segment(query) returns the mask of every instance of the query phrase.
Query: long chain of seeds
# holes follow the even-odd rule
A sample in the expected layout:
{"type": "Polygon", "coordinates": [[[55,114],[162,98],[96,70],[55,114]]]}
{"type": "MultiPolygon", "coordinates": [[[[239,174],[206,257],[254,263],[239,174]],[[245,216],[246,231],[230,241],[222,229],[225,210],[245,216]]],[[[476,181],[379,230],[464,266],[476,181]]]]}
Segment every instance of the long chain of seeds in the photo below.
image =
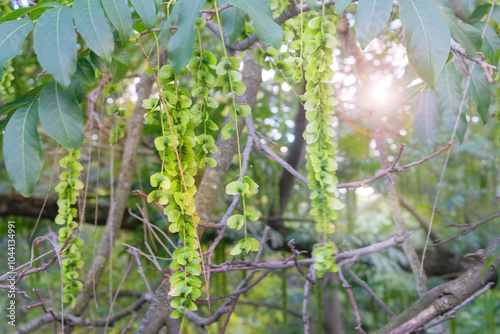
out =
{"type": "Polygon", "coordinates": [[[77,280],[78,276],[77,269],[82,268],[83,264],[78,247],[84,244],[82,239],[76,237],[70,241],[66,240],[72,237],[78,225],[73,219],[78,216],[77,209],[72,207],[77,201],[79,190],[84,189],[84,184],[78,178],[83,167],[77,160],[81,157],[81,153],[77,150],[72,150],[59,161],[59,165],[65,169],[60,175],[60,181],[54,189],[58,194],[58,214],[55,219],[55,223],[59,225],[65,225],[60,228],[58,238],[59,242],[59,247],[68,247],[62,261],[63,283],[63,299],[64,303],[70,303],[73,308],[76,302],[75,294],[82,290],[82,283],[77,280]]]}
{"type": "MultiPolygon", "coordinates": [[[[254,222],[259,218],[256,212],[247,209],[246,204],[246,196],[251,194],[257,190],[258,186],[249,176],[243,176],[242,157],[240,143],[240,136],[238,126],[239,117],[245,117],[249,115],[251,111],[250,107],[246,104],[236,104],[236,95],[241,95],[245,93],[246,88],[241,81],[241,73],[237,71],[240,64],[238,60],[233,57],[229,58],[227,54],[226,46],[223,38],[221,38],[225,61],[221,61],[216,67],[216,71],[218,75],[217,84],[223,87],[223,93],[231,93],[232,105],[230,108],[230,114],[236,125],[228,123],[222,131],[223,137],[229,138],[236,133],[239,170],[239,181],[230,182],[226,187],[226,194],[231,195],[240,195],[243,209],[243,214],[235,214],[228,218],[227,225],[231,228],[240,229],[244,226],[244,239],[240,240],[236,246],[230,252],[231,255],[237,255],[243,252],[256,251],[260,248],[260,244],[256,239],[247,237],[247,218],[254,222]]],[[[214,1],[214,5],[217,19],[219,24],[219,31],[221,36],[223,36],[217,1],[214,1]]]]}
{"type": "Polygon", "coordinates": [[[334,24],[325,17],[325,11],[323,6],[322,15],[309,21],[304,30],[304,38],[307,42],[304,47],[304,55],[306,59],[307,69],[305,73],[306,84],[305,103],[306,117],[309,121],[304,136],[307,144],[306,149],[307,164],[311,204],[311,213],[317,220],[316,229],[322,236],[322,244],[313,251],[315,262],[314,266],[320,278],[328,270],[336,271],[337,267],[332,254],[338,250],[332,242],[328,242],[327,235],[333,233],[335,228],[332,222],[337,218],[337,210],[344,206],[334,195],[338,181],[336,176],[337,164],[335,157],[336,150],[333,142],[335,134],[333,127],[335,120],[333,116],[334,112],[333,107],[339,102],[333,97],[334,89],[329,83],[333,77],[333,71],[331,67],[333,63],[333,48],[339,43],[334,35],[336,28],[334,24]]]}

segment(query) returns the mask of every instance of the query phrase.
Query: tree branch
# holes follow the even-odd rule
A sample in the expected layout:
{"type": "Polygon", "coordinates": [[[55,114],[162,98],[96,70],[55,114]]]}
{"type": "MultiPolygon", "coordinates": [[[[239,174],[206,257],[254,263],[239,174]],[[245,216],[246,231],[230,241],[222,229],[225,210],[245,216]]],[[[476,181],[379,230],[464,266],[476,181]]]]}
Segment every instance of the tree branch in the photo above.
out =
{"type": "Polygon", "coordinates": [[[410,333],[414,330],[418,329],[437,317],[446,314],[465,301],[477,291],[483,288],[485,284],[492,282],[496,282],[498,278],[498,264],[500,257],[495,260],[485,272],[483,281],[482,274],[486,258],[496,253],[500,244],[500,236],[484,251],[484,256],[478,262],[462,275],[456,279],[440,285],[431,290],[403,312],[395,317],[385,326],[375,334],[397,334],[410,333]]]}

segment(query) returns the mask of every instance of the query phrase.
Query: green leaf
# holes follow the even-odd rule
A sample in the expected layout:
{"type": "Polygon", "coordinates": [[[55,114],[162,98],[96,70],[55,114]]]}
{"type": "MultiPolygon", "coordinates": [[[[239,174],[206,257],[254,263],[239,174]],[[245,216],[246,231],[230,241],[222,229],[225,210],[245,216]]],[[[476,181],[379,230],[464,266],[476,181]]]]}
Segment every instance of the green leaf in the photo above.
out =
{"type": "Polygon", "coordinates": [[[27,98],[22,98],[0,106],[0,116],[2,116],[16,110],[20,107],[33,101],[33,98],[29,97],[25,97],[27,98]]]}
{"type": "MultiPolygon", "coordinates": [[[[448,130],[453,131],[458,113],[459,112],[463,91],[460,85],[461,79],[452,63],[445,66],[437,78],[435,87],[437,95],[438,106],[441,113],[444,126],[448,130]]],[[[467,124],[464,113],[462,113],[456,133],[460,141],[463,142],[467,124]]]]}
{"type": "Polygon", "coordinates": [[[428,88],[423,90],[418,98],[417,98],[414,109],[413,123],[416,135],[419,140],[429,152],[432,150],[439,136],[439,117],[436,93],[428,88]]]}
{"type": "Polygon", "coordinates": [[[244,11],[248,14],[252,21],[256,34],[262,42],[277,49],[281,48],[283,37],[283,32],[281,26],[274,22],[269,2],[266,0],[227,0],[227,2],[244,11]]]}
{"type": "Polygon", "coordinates": [[[165,43],[169,36],[169,32],[171,27],[178,19],[181,5],[180,4],[181,2],[177,1],[174,5],[171,10],[170,15],[167,20],[166,19],[163,25],[162,30],[162,31],[160,35],[160,40],[163,44],[164,41],[165,43]]]}
{"type": "MultiPolygon", "coordinates": [[[[495,59],[496,50],[500,49],[500,38],[491,25],[487,25],[486,30],[485,37],[484,37],[482,49],[487,59],[490,63],[494,63],[495,59]]],[[[482,31],[484,30],[485,24],[484,22],[478,22],[477,27],[482,31]]]]}
{"type": "Polygon", "coordinates": [[[12,184],[17,191],[24,197],[29,197],[32,193],[35,185],[40,175],[44,163],[44,159],[39,135],[37,131],[37,126],[39,121],[37,110],[37,101],[32,99],[30,103],[22,106],[14,113],[7,125],[3,138],[3,152],[6,169],[12,184]]]}
{"type": "Polygon", "coordinates": [[[23,95],[22,98],[27,97],[31,97],[38,98],[40,94],[41,91],[45,85],[46,84],[42,84],[42,85],[36,87],[32,89],[23,95]]]}
{"type": "Polygon", "coordinates": [[[80,103],[84,100],[86,91],[85,90],[85,84],[81,81],[75,76],[74,76],[69,85],[68,90],[74,91],[73,92],[78,102],[79,103],[80,103]]]}
{"type": "Polygon", "coordinates": [[[15,20],[24,15],[29,13],[34,10],[46,10],[50,8],[55,7],[53,5],[39,4],[38,5],[21,8],[19,8],[2,17],[0,20],[0,23],[4,23],[3,22],[15,20]]]}
{"type": "Polygon", "coordinates": [[[358,6],[355,18],[355,32],[361,47],[363,49],[377,36],[380,31],[387,23],[391,14],[393,6],[393,1],[389,0],[358,0],[358,6]]]}
{"type": "Polygon", "coordinates": [[[429,87],[434,88],[435,81],[437,76],[447,61],[450,50],[450,31],[443,17],[435,7],[426,0],[399,0],[400,18],[405,29],[405,42],[409,61],[415,71],[425,82],[429,87]]]}
{"type": "Polygon", "coordinates": [[[170,39],[167,47],[169,56],[172,64],[172,68],[176,76],[178,76],[183,68],[186,66],[191,58],[193,51],[193,47],[195,39],[195,29],[194,25],[195,21],[200,15],[199,11],[205,7],[206,0],[183,0],[176,6],[179,6],[179,20],[177,32],[170,39]]]}
{"type": "Polygon", "coordinates": [[[94,52],[90,52],[89,57],[89,58],[92,63],[96,67],[102,72],[108,74],[114,75],[117,69],[117,63],[113,58],[110,63],[105,61],[96,54],[94,52]]]}
{"type": "MultiPolygon", "coordinates": [[[[134,8],[148,30],[154,27],[155,20],[156,14],[156,8],[154,0],[130,0],[134,8]]],[[[186,0],[181,0],[184,1],[186,0]]]]}
{"type": "Polygon", "coordinates": [[[122,0],[101,0],[104,9],[111,23],[115,28],[118,32],[119,35],[122,40],[122,45],[126,45],[128,42],[130,37],[132,26],[132,20],[130,11],[126,1],[122,0]]]}
{"type": "Polygon", "coordinates": [[[442,14],[450,30],[451,37],[458,41],[463,46],[466,51],[468,56],[473,57],[475,53],[481,49],[482,43],[481,32],[474,27],[459,20],[455,15],[455,11],[451,4],[446,0],[430,0],[442,14]]]}
{"type": "MultiPolygon", "coordinates": [[[[222,21],[222,25],[226,33],[229,38],[229,43],[234,43],[243,31],[245,26],[246,12],[238,8],[230,7],[221,12],[220,15],[222,21]]],[[[228,1],[218,1],[219,5],[223,5],[228,1]]]]}
{"type": "Polygon", "coordinates": [[[466,14],[469,16],[473,13],[477,5],[478,1],[479,0],[459,0],[466,14]]]}
{"type": "MultiPolygon", "coordinates": [[[[490,116],[489,113],[490,101],[491,97],[490,94],[490,90],[491,86],[485,79],[483,72],[479,66],[475,66],[474,70],[471,74],[471,78],[469,86],[468,94],[471,99],[475,104],[478,112],[484,124],[487,122],[490,116]]],[[[469,69],[472,65],[472,62],[467,62],[469,65],[469,69]]]]}
{"type": "Polygon", "coordinates": [[[85,58],[80,58],[77,62],[77,68],[75,74],[75,78],[82,82],[86,85],[90,86],[94,85],[95,81],[95,74],[94,69],[91,63],[85,58]]]}
{"type": "Polygon", "coordinates": [[[73,4],[73,13],[75,24],[89,48],[99,56],[103,58],[107,61],[111,61],[111,57],[114,47],[114,42],[111,28],[105,16],[104,11],[101,6],[99,0],[75,0],[73,4]]]}
{"type": "Polygon", "coordinates": [[[34,30],[33,40],[34,46],[38,61],[43,68],[58,82],[65,88],[69,86],[72,77],[75,72],[76,68],[77,42],[76,35],[73,25],[73,18],[71,9],[65,5],[57,8],[53,8],[48,10],[40,16],[34,30]]]}
{"type": "Polygon", "coordinates": [[[0,116],[6,116],[0,122],[0,132],[4,130],[10,119],[16,110],[20,107],[30,102],[35,98],[38,98],[40,92],[44,85],[41,85],[29,91],[25,94],[19,99],[6,104],[0,106],[0,116]]]}
{"type": "Polygon", "coordinates": [[[24,19],[19,19],[21,20],[10,21],[0,24],[0,78],[2,77],[3,67],[7,61],[16,56],[21,48],[23,44],[25,39],[32,29],[34,25],[31,21],[24,19]]]}
{"type": "Polygon", "coordinates": [[[7,114],[1,121],[0,119],[0,132],[3,132],[7,125],[10,119],[14,113],[14,111],[12,111],[8,113],[7,114]]]}
{"type": "Polygon", "coordinates": [[[81,146],[84,136],[83,119],[82,112],[72,91],[70,90],[64,91],[62,87],[54,82],[52,82],[44,86],[41,93],[38,108],[40,120],[47,134],[58,142],[63,146],[67,148],[77,149],[81,146]]]}
{"type": "Polygon", "coordinates": [[[130,61],[130,55],[128,50],[124,49],[121,49],[123,50],[113,52],[113,58],[119,62],[123,64],[124,64],[128,65],[130,61]]]}
{"type": "Polygon", "coordinates": [[[351,2],[351,0],[339,0],[335,1],[335,7],[336,11],[339,16],[342,16],[344,12],[347,7],[351,2]]]}

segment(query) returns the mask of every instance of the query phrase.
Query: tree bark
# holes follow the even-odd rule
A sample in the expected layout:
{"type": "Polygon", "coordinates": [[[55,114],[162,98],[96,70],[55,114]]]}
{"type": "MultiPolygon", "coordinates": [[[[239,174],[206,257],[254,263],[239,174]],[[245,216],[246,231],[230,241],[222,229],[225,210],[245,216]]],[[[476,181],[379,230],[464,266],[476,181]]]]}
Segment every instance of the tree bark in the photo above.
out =
{"type": "Polygon", "coordinates": [[[94,262],[92,268],[89,272],[84,284],[83,289],[77,298],[75,307],[68,313],[75,315],[81,315],[84,311],[93,295],[94,285],[99,282],[103,274],[109,258],[111,256],[114,239],[121,226],[126,208],[126,204],[130,194],[131,185],[136,168],[137,151],[142,132],[145,111],[142,107],[142,100],[149,97],[152,90],[153,78],[143,73],[139,82],[136,88],[138,97],[135,105],[133,114],[127,124],[127,135],[125,139],[120,172],[114,195],[113,201],[109,209],[105,230],[94,262]]]}
{"type": "Polygon", "coordinates": [[[426,324],[437,317],[445,314],[461,303],[489,282],[497,282],[498,278],[498,268],[500,257],[497,257],[485,272],[483,281],[482,274],[486,259],[498,251],[500,243],[500,236],[484,251],[480,260],[465,273],[458,278],[449,282],[440,285],[431,290],[403,312],[395,317],[385,326],[375,334],[404,333],[411,333],[419,329],[426,324]]]}
{"type": "Polygon", "coordinates": [[[339,284],[338,274],[330,272],[325,274],[325,275],[321,282],[323,291],[322,295],[323,303],[323,319],[324,332],[330,334],[344,334],[345,332],[343,325],[341,312],[342,308],[339,297],[339,284]]]}

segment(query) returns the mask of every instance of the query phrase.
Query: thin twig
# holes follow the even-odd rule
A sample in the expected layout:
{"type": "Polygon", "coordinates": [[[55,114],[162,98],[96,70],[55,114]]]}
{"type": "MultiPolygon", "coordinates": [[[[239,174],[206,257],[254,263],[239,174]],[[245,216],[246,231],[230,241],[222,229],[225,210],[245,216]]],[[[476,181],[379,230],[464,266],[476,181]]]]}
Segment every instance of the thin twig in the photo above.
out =
{"type": "MultiPolygon", "coordinates": [[[[304,324],[304,334],[308,334],[310,333],[309,328],[309,318],[307,310],[308,306],[308,301],[310,290],[311,281],[307,280],[306,281],[304,285],[304,291],[302,307],[302,320],[304,324]]],[[[311,266],[309,272],[310,278],[311,276],[314,281],[315,277],[315,272],[314,267],[311,266]]]]}
{"type": "Polygon", "coordinates": [[[456,235],[444,240],[438,242],[431,245],[432,246],[438,246],[446,243],[452,240],[454,240],[471,232],[478,227],[499,217],[500,217],[500,212],[489,217],[483,219],[475,223],[467,225],[468,226],[461,231],[461,232],[456,235]]]}
{"type": "Polygon", "coordinates": [[[361,319],[357,305],[352,291],[349,284],[345,278],[343,274],[342,267],[339,267],[338,274],[343,286],[348,294],[353,310],[355,315],[357,327],[355,328],[358,334],[366,334],[362,328],[362,324],[361,319]]]}
{"type": "Polygon", "coordinates": [[[343,268],[353,279],[356,283],[362,287],[375,302],[376,304],[380,306],[385,313],[391,318],[395,316],[395,313],[390,309],[388,305],[383,302],[375,293],[370,287],[369,285],[356,275],[354,271],[349,267],[348,266],[344,266],[343,268]]]}
{"type": "Polygon", "coordinates": [[[317,283],[308,275],[303,271],[299,263],[298,264],[297,256],[302,252],[297,251],[295,248],[295,240],[293,239],[291,239],[288,243],[287,245],[289,246],[292,252],[293,256],[294,263],[300,275],[310,282],[313,286],[317,283]]]}
{"type": "Polygon", "coordinates": [[[135,259],[138,267],[137,272],[139,273],[143,280],[145,284],[147,290],[153,297],[154,293],[149,283],[149,282],[145,276],[144,272],[142,268],[142,264],[138,255],[137,252],[132,249],[129,249],[129,252],[135,259]]]}
{"type": "Polygon", "coordinates": [[[390,167],[379,172],[372,177],[361,181],[349,183],[339,184],[338,183],[337,188],[352,188],[363,187],[385,176],[390,173],[402,172],[407,169],[415,166],[420,165],[430,160],[444,152],[450,149],[451,145],[456,141],[452,140],[445,146],[425,158],[418,161],[413,162],[403,166],[397,167],[393,167],[395,168],[390,167]]]}

